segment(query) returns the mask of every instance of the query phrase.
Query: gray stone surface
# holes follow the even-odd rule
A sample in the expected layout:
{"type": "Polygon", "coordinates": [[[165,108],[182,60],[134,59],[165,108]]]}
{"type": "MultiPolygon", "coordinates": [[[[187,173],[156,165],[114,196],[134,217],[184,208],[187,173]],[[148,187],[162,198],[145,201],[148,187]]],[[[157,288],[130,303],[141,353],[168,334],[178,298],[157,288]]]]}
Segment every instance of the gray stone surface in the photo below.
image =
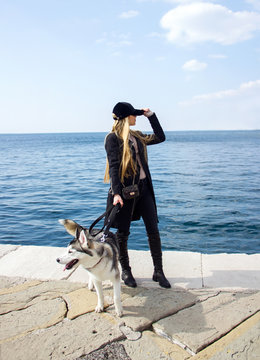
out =
{"type": "Polygon", "coordinates": [[[122,335],[118,328],[112,323],[102,316],[102,314],[89,313],[72,320],[64,320],[56,325],[42,330],[37,330],[27,335],[11,341],[5,342],[1,345],[1,350],[4,355],[4,359],[29,360],[33,359],[42,360],[72,360],[89,353],[111,342],[121,339],[122,335]]]}
{"type": "MultiPolygon", "coordinates": [[[[65,252],[65,248],[53,247],[25,246],[22,246],[13,251],[9,252],[4,256],[0,260],[0,274],[3,276],[17,276],[27,278],[31,278],[45,280],[64,279],[68,278],[73,271],[73,270],[62,271],[64,267],[56,262],[56,258],[65,252]]],[[[1,251],[5,251],[6,246],[0,246],[1,251]]]]}
{"type": "Polygon", "coordinates": [[[0,258],[1,258],[11,252],[16,250],[21,246],[15,245],[10,245],[6,244],[8,245],[0,245],[0,258]]]}
{"type": "Polygon", "coordinates": [[[248,331],[237,339],[226,346],[223,350],[218,352],[211,357],[211,360],[224,360],[222,359],[229,360],[260,360],[260,322],[248,331]]]}
{"type": "MultiPolygon", "coordinates": [[[[163,251],[163,265],[165,274],[172,286],[179,287],[186,289],[193,288],[202,288],[201,258],[201,254],[193,252],[183,252],[163,251]],[[188,257],[189,261],[185,261],[184,257],[188,257]]],[[[133,274],[135,277],[138,285],[142,286],[153,287],[158,287],[158,284],[152,281],[153,267],[152,259],[149,251],[143,251],[129,250],[129,256],[133,274]]]]}
{"type": "Polygon", "coordinates": [[[216,291],[188,291],[181,289],[143,288],[136,296],[130,297],[123,301],[123,311],[124,315],[123,319],[124,323],[135,331],[139,331],[147,328],[160,319],[175,313],[182,309],[193,305],[202,299],[207,298],[216,294],[216,291]]]}
{"type": "Polygon", "coordinates": [[[119,343],[115,342],[117,343],[108,344],[103,348],[95,351],[90,354],[83,357],[77,360],[83,359],[81,360],[131,360],[131,359],[127,354],[123,345],[119,343]]]}
{"type": "MultiPolygon", "coordinates": [[[[199,289],[203,287],[243,289],[259,289],[260,285],[260,254],[246,255],[248,254],[214,254],[212,255],[189,252],[163,251],[163,257],[164,271],[172,286],[187,289],[199,289]]],[[[86,271],[80,267],[76,270],[63,271],[63,267],[56,262],[56,258],[65,252],[67,248],[54,247],[32,246],[0,245],[0,275],[13,277],[14,276],[41,280],[68,279],[73,282],[88,283],[88,275],[86,271]]],[[[149,251],[140,251],[130,250],[129,253],[132,270],[139,286],[154,287],[158,287],[158,284],[152,281],[153,266],[151,256],[149,251]]]]}
{"type": "Polygon", "coordinates": [[[0,289],[1,293],[4,293],[4,291],[2,290],[10,288],[14,286],[20,285],[32,281],[21,277],[15,277],[17,276],[12,277],[2,276],[0,274],[0,289]]]}
{"type": "Polygon", "coordinates": [[[203,283],[205,287],[221,288],[254,289],[259,289],[260,283],[260,254],[253,254],[249,255],[245,254],[202,254],[202,263],[203,283]]]}
{"type": "Polygon", "coordinates": [[[0,342],[7,340],[15,339],[18,337],[24,336],[29,333],[36,330],[41,329],[47,328],[56,324],[63,320],[66,314],[67,310],[65,302],[60,299],[55,299],[51,300],[46,300],[39,302],[24,309],[17,311],[8,313],[1,316],[0,342]],[[13,319],[15,318],[15,324],[13,319]]]}
{"type": "Polygon", "coordinates": [[[20,310],[31,306],[40,301],[53,299],[61,297],[62,294],[65,294],[82,287],[82,284],[72,284],[66,281],[55,281],[57,282],[50,281],[46,282],[34,281],[28,281],[18,286],[12,287],[12,292],[2,293],[2,295],[0,291],[1,299],[1,305],[0,314],[1,314],[16,310],[20,310]]]}
{"type": "Polygon", "coordinates": [[[56,257],[66,250],[64,248],[32,247],[0,245],[0,307],[2,314],[0,318],[0,358],[6,359],[29,360],[33,359],[42,360],[74,360],[80,357],[96,354],[105,357],[114,351],[114,356],[124,353],[118,343],[123,345],[131,360],[185,360],[193,358],[197,360],[259,360],[260,292],[222,290],[228,287],[251,289],[255,287],[260,288],[258,280],[259,270],[259,253],[254,256],[220,254],[212,257],[196,253],[163,252],[164,269],[172,284],[172,289],[163,289],[156,283],[151,280],[152,272],[151,256],[148,251],[131,251],[130,256],[132,268],[139,287],[134,290],[123,285],[121,296],[124,314],[121,319],[116,318],[113,303],[113,292],[110,284],[105,284],[104,291],[107,312],[100,314],[94,313],[97,294],[86,289],[87,272],[80,268],[75,271],[63,271],[62,266],[56,263],[56,257]],[[217,289],[200,288],[203,285],[218,286],[217,289]],[[155,329],[162,337],[154,333],[150,329],[155,329]],[[192,358],[194,351],[199,352],[192,358]]]}
{"type": "Polygon", "coordinates": [[[141,338],[136,341],[122,340],[121,342],[124,346],[127,353],[132,360],[150,360],[154,359],[167,360],[186,360],[190,358],[190,354],[189,354],[178,346],[161,337],[157,335],[151,331],[144,331],[141,338]]]}
{"type": "Polygon", "coordinates": [[[153,329],[159,334],[168,338],[173,342],[177,343],[184,348],[194,354],[218,339],[246,319],[255,313],[260,309],[260,292],[254,293],[229,293],[221,292],[219,294],[193,306],[183,310],[174,315],[163,319],[153,325],[153,329]]]}

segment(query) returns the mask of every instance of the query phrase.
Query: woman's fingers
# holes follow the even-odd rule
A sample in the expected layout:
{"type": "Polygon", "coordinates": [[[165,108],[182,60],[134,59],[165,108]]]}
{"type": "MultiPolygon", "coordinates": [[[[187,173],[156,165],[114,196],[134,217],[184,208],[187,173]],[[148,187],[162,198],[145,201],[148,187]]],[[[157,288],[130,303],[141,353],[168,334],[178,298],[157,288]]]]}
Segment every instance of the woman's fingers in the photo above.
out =
{"type": "Polygon", "coordinates": [[[114,205],[118,204],[119,202],[122,208],[123,206],[123,201],[120,195],[119,194],[115,194],[117,195],[114,195],[113,204],[114,205]]]}

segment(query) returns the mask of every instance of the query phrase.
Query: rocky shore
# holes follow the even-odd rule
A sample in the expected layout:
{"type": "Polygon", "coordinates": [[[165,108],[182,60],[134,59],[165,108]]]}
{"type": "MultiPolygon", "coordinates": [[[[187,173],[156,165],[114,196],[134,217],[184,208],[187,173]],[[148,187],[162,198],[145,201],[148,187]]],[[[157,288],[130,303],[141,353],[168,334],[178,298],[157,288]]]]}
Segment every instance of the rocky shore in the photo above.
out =
{"type": "Polygon", "coordinates": [[[165,271],[172,285],[172,289],[163,289],[151,281],[152,267],[149,252],[130,251],[131,265],[138,284],[136,290],[123,285],[121,297],[124,311],[123,318],[116,318],[113,303],[113,291],[109,283],[104,284],[106,311],[100,314],[94,312],[97,300],[96,293],[88,290],[86,284],[88,280],[86,271],[80,269],[64,272],[55,260],[65,249],[59,248],[0,245],[0,306],[1,312],[0,343],[1,349],[0,358],[4,360],[55,359],[92,359],[135,360],[158,359],[173,360],[200,359],[223,360],[235,359],[260,360],[260,255],[229,255],[225,254],[213,255],[205,255],[194,253],[164,252],[164,265],[165,271]]]}

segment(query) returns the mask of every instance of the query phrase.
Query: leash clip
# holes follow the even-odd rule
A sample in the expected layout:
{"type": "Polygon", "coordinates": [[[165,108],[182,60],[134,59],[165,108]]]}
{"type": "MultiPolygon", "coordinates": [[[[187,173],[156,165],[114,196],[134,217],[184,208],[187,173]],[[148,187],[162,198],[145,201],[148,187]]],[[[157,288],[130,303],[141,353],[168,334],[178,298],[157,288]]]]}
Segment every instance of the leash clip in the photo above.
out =
{"type": "Polygon", "coordinates": [[[103,243],[104,241],[105,243],[107,236],[108,238],[108,235],[103,233],[103,234],[99,241],[103,243]]]}

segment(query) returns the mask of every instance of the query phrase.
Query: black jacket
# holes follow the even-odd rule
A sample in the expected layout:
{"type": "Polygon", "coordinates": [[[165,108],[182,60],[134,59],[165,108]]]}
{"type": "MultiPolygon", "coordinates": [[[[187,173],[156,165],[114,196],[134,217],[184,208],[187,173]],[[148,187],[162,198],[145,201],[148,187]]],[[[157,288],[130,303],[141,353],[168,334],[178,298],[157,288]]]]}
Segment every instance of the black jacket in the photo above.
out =
{"type": "MultiPolygon", "coordinates": [[[[132,142],[129,140],[129,145],[131,150],[133,159],[136,165],[137,173],[134,178],[134,175],[125,178],[122,185],[120,178],[120,166],[122,155],[123,141],[116,136],[115,133],[111,132],[106,136],[105,143],[105,147],[109,164],[110,186],[107,202],[107,207],[109,207],[113,201],[113,196],[116,194],[122,195],[123,184],[127,186],[132,184],[134,179],[135,184],[139,182],[139,176],[140,168],[136,160],[136,153],[132,142]]],[[[151,176],[148,165],[147,158],[147,151],[146,146],[160,143],[165,141],[165,134],[155,114],[154,114],[148,118],[154,133],[149,135],[138,132],[143,141],[136,137],[137,144],[141,163],[145,172],[148,184],[155,203],[155,199],[151,176]]],[[[116,218],[112,227],[118,228],[122,222],[126,222],[130,220],[140,220],[140,213],[138,210],[138,206],[136,206],[132,215],[133,200],[124,200],[124,205],[118,216],[116,218]]]]}

